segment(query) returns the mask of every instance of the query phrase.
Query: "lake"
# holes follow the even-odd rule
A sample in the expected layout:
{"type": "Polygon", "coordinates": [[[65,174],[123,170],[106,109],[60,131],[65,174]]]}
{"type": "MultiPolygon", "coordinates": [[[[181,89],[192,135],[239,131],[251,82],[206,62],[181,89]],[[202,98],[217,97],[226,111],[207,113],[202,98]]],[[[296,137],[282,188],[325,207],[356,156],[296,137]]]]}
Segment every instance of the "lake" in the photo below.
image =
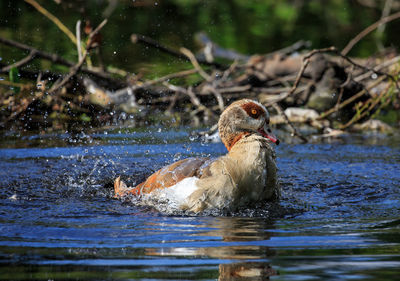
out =
{"type": "Polygon", "coordinates": [[[130,200],[120,201],[113,198],[111,183],[116,176],[123,175],[132,183],[139,182],[156,169],[175,160],[193,156],[206,156],[217,157],[226,153],[222,143],[208,143],[192,139],[188,129],[176,131],[155,128],[148,131],[120,131],[112,130],[71,136],[67,133],[22,136],[9,133],[1,137],[0,150],[0,280],[241,280],[376,280],[397,280],[400,270],[400,137],[351,136],[338,140],[301,144],[283,143],[276,148],[282,194],[280,202],[259,204],[232,214],[216,214],[212,216],[187,216],[180,214],[169,215],[141,206],[130,200]]]}

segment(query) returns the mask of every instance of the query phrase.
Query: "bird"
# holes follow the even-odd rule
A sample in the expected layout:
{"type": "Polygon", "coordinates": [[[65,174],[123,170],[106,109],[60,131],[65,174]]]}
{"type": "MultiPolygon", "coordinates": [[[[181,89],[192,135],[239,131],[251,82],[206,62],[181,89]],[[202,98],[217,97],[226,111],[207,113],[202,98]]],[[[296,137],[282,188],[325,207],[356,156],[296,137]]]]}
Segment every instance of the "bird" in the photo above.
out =
{"type": "Polygon", "coordinates": [[[218,123],[218,129],[220,137],[227,150],[227,154],[215,159],[205,158],[188,158],[178,161],[160,169],[150,176],[143,182],[132,188],[128,187],[119,177],[114,180],[114,197],[120,199],[128,195],[141,196],[154,199],[167,199],[170,205],[180,210],[196,214],[206,211],[223,210],[234,211],[242,207],[246,207],[258,201],[278,199],[280,193],[277,177],[276,154],[272,143],[279,145],[279,140],[272,132],[270,128],[270,116],[266,108],[259,102],[249,99],[241,99],[230,104],[221,114],[218,123]]]}

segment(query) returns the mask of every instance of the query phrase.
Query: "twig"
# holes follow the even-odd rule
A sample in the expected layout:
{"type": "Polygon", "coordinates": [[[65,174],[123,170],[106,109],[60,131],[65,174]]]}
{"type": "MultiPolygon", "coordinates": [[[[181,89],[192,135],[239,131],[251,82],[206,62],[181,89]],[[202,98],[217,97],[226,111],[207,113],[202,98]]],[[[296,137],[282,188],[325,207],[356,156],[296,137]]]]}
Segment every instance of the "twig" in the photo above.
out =
{"type": "Polygon", "coordinates": [[[238,60],[235,60],[230,66],[227,70],[225,70],[221,79],[222,80],[224,81],[228,79],[228,78],[233,72],[237,67],[238,65],[238,60]]]}
{"type": "MultiPolygon", "coordinates": [[[[66,60],[58,55],[41,51],[33,47],[8,39],[0,37],[0,43],[2,43],[9,46],[15,47],[22,50],[31,51],[29,52],[34,51],[35,53],[35,57],[40,57],[40,58],[48,60],[54,63],[60,64],[65,66],[72,67],[75,65],[73,62],[66,60]]],[[[83,66],[80,70],[81,72],[92,75],[98,78],[104,79],[116,83],[115,79],[110,78],[108,74],[103,72],[99,72],[91,70],[83,66]]]]}
{"type": "Polygon", "coordinates": [[[265,57],[271,57],[277,54],[282,54],[284,55],[293,53],[305,47],[310,47],[312,42],[308,41],[301,40],[296,42],[292,45],[279,50],[274,51],[265,55],[265,57]]]}
{"type": "Polygon", "coordinates": [[[382,18],[373,24],[366,28],[350,41],[341,52],[342,55],[347,55],[352,48],[363,38],[371,32],[381,25],[397,19],[400,18],[400,12],[398,12],[386,17],[382,18]]]}
{"type": "MultiPolygon", "coordinates": [[[[253,91],[257,93],[264,93],[272,95],[282,94],[282,95],[288,93],[286,92],[290,91],[291,87],[253,87],[252,90],[253,91]]],[[[298,85],[297,89],[300,91],[301,91],[305,90],[307,86],[303,86],[299,87],[298,85]]],[[[280,100],[279,95],[278,96],[277,98],[280,100]]],[[[248,86],[250,89],[250,85],[245,85],[248,86]]],[[[243,85],[242,87],[244,87],[243,85]]]]}
{"type": "Polygon", "coordinates": [[[181,53],[185,55],[190,60],[194,67],[198,72],[206,81],[210,82],[213,80],[210,75],[209,75],[202,69],[193,53],[189,50],[183,47],[181,48],[180,49],[181,53]]]}
{"type": "Polygon", "coordinates": [[[236,86],[224,88],[219,88],[218,91],[222,94],[227,93],[231,93],[244,92],[249,90],[253,87],[250,85],[246,85],[242,86],[236,86]]]}
{"type": "MultiPolygon", "coordinates": [[[[334,46],[328,48],[318,49],[313,50],[303,57],[303,62],[300,70],[297,75],[296,79],[291,89],[288,93],[282,95],[273,102],[276,103],[282,101],[295,92],[299,84],[301,78],[305,70],[309,63],[312,56],[319,53],[333,52],[342,58],[346,60],[351,64],[357,67],[367,71],[371,71],[377,74],[385,76],[390,79],[395,83],[397,89],[400,89],[398,85],[398,81],[392,75],[376,70],[366,67],[355,62],[351,59],[339,52],[334,46]]],[[[336,111],[333,107],[333,111],[328,113],[330,114],[336,111]]],[[[271,105],[273,104],[268,104],[271,105]]]]}
{"type": "Polygon", "coordinates": [[[366,107],[369,104],[367,103],[371,103],[368,109],[358,115],[357,114],[350,120],[345,124],[338,127],[341,129],[345,129],[347,128],[364,117],[369,113],[370,113],[373,108],[381,101],[381,98],[386,95],[389,91],[389,89],[390,85],[388,85],[385,91],[384,89],[375,99],[372,96],[365,104],[366,107]]]}
{"type": "MultiPolygon", "coordinates": [[[[135,44],[137,43],[141,43],[152,47],[158,49],[163,52],[171,55],[183,60],[188,60],[188,58],[180,52],[176,50],[170,48],[163,45],[157,41],[153,39],[143,35],[136,34],[132,34],[131,37],[131,42],[135,44]]],[[[202,64],[207,65],[213,66],[217,68],[226,68],[226,67],[218,63],[214,62],[208,62],[204,59],[196,58],[198,62],[202,64]]]]}
{"type": "Polygon", "coordinates": [[[388,78],[393,81],[397,89],[400,90],[397,79],[393,76],[385,72],[382,72],[378,70],[375,70],[359,64],[355,62],[351,59],[345,55],[341,54],[336,48],[333,48],[332,52],[336,53],[339,56],[346,60],[351,64],[366,71],[370,71],[380,75],[386,76],[388,78]]]}
{"type": "Polygon", "coordinates": [[[202,53],[204,54],[206,60],[217,58],[224,59],[232,61],[238,60],[241,61],[246,61],[251,57],[249,56],[244,54],[238,53],[235,51],[229,49],[225,49],[221,47],[210,39],[205,32],[200,32],[195,35],[196,42],[200,43],[200,44],[203,49],[202,53]]]}
{"type": "Polygon", "coordinates": [[[59,29],[65,33],[74,44],[77,44],[77,40],[73,33],[56,17],[49,12],[38,3],[34,0],[26,0],[24,1],[31,5],[35,8],[41,13],[52,21],[59,29]]]}
{"type": "Polygon", "coordinates": [[[169,89],[175,92],[180,92],[188,96],[189,96],[190,99],[192,104],[196,107],[197,107],[198,111],[204,111],[210,115],[213,116],[215,116],[215,114],[208,108],[201,103],[199,99],[193,91],[191,86],[188,89],[167,83],[168,82],[166,82],[161,83],[169,89]]]}
{"type": "Polygon", "coordinates": [[[276,101],[275,99],[273,103],[266,105],[268,106],[272,105],[285,99],[291,95],[295,92],[305,71],[305,70],[310,62],[312,56],[313,56],[319,53],[330,52],[334,51],[337,49],[334,47],[328,47],[330,48],[317,49],[313,50],[306,55],[302,58],[303,63],[297,75],[294,83],[290,91],[285,94],[282,94],[276,101]]]}
{"type": "MultiPolygon", "coordinates": [[[[53,85],[48,92],[50,94],[55,92],[56,91],[68,82],[71,77],[74,76],[81,67],[84,62],[86,57],[88,53],[88,49],[90,46],[88,45],[80,60],[79,60],[77,64],[72,67],[71,68],[69,73],[62,80],[62,81],[53,85]]],[[[100,30],[107,22],[106,18],[98,27],[89,34],[88,40],[92,39],[94,35],[96,35],[100,30]]]]}
{"type": "Polygon", "coordinates": [[[12,87],[27,88],[33,85],[31,84],[29,84],[17,83],[5,80],[0,80],[0,85],[3,85],[8,87],[12,87]]]}
{"type": "Polygon", "coordinates": [[[153,39],[143,35],[137,34],[132,34],[131,37],[131,42],[134,44],[138,43],[142,43],[146,45],[148,45],[157,49],[161,50],[161,51],[176,57],[182,59],[186,60],[187,58],[178,51],[175,50],[165,46],[153,39]]]}
{"type": "Polygon", "coordinates": [[[31,50],[29,54],[29,55],[17,62],[8,66],[4,67],[0,69],[0,73],[7,72],[11,70],[13,67],[18,68],[28,63],[34,59],[37,53],[35,50],[31,50]]]}
{"type": "Polygon", "coordinates": [[[219,109],[221,112],[223,111],[225,106],[224,107],[224,102],[220,91],[211,85],[206,85],[203,87],[203,91],[210,92],[214,95],[217,101],[219,109]]]}
{"type": "MultiPolygon", "coordinates": [[[[146,88],[156,84],[162,83],[171,80],[171,79],[183,77],[194,74],[198,72],[196,69],[189,69],[191,70],[187,70],[175,73],[170,74],[153,80],[147,81],[141,84],[137,84],[130,86],[126,87],[134,91],[140,89],[146,88]]],[[[117,91],[113,94],[114,98],[126,92],[126,88],[117,91]]]]}
{"type": "Polygon", "coordinates": [[[365,94],[370,89],[374,87],[384,80],[385,78],[386,77],[381,77],[378,79],[371,85],[367,88],[365,88],[356,94],[352,96],[338,105],[336,105],[332,108],[321,114],[320,115],[317,119],[318,120],[319,120],[323,119],[342,108],[354,101],[365,94]]]}
{"type": "Polygon", "coordinates": [[[373,69],[354,78],[354,81],[359,82],[369,77],[370,77],[371,74],[375,73],[375,72],[392,65],[398,63],[400,60],[400,56],[397,56],[381,64],[374,67],[373,69]]]}
{"type": "Polygon", "coordinates": [[[177,91],[170,99],[170,103],[166,111],[169,112],[171,112],[175,105],[178,99],[180,94],[182,93],[177,91]]]}
{"type": "Polygon", "coordinates": [[[82,57],[81,40],[81,22],[79,19],[76,24],[76,32],[77,44],[78,60],[79,61],[80,61],[82,57]]]}
{"type": "Polygon", "coordinates": [[[104,26],[106,24],[107,24],[108,21],[109,20],[105,19],[90,33],[87,41],[89,42],[104,26]]]}
{"type": "MultiPolygon", "coordinates": [[[[381,19],[386,17],[389,16],[390,13],[392,8],[393,0],[386,0],[384,6],[383,10],[382,11],[381,19]]],[[[382,34],[384,32],[386,25],[387,24],[382,24],[377,28],[377,32],[382,34]]]]}
{"type": "Polygon", "coordinates": [[[279,114],[283,116],[285,120],[285,123],[288,124],[292,131],[292,135],[297,137],[305,143],[309,142],[308,141],[303,135],[298,132],[296,128],[291,122],[285,113],[277,103],[273,103],[272,105],[276,110],[278,113],[279,114]]]}
{"type": "Polygon", "coordinates": [[[81,67],[88,53],[86,49],[81,59],[79,60],[77,64],[72,67],[71,67],[69,72],[60,82],[56,82],[50,89],[48,92],[50,94],[57,92],[56,91],[67,83],[71,77],[75,75],[81,67]]]}
{"type": "MultiPolygon", "coordinates": [[[[40,72],[26,70],[22,68],[18,70],[19,75],[23,78],[29,79],[32,80],[36,80],[40,72]]],[[[48,71],[44,71],[46,72],[42,73],[43,77],[43,79],[49,79],[53,81],[54,81],[60,77],[61,75],[57,73],[55,73],[48,71]]],[[[8,66],[0,62],[0,69],[1,67],[5,67],[8,66]]]]}

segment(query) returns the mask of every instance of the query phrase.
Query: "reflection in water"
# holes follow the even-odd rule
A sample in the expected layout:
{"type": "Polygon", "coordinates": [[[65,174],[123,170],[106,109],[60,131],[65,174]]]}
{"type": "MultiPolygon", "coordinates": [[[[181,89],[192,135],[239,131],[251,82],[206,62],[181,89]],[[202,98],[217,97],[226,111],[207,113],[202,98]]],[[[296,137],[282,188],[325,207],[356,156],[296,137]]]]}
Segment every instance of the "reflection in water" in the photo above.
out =
{"type": "Polygon", "coordinates": [[[271,276],[278,275],[277,271],[271,268],[271,267],[268,263],[260,262],[240,262],[242,263],[222,264],[219,267],[219,276],[218,280],[267,280],[271,276]]]}
{"type": "MultiPolygon", "coordinates": [[[[201,237],[205,237],[208,241],[219,240],[222,246],[216,247],[171,247],[149,248],[145,248],[145,254],[149,256],[191,257],[204,257],[221,260],[219,267],[219,276],[218,280],[264,280],[279,273],[271,267],[268,261],[268,257],[274,256],[274,252],[267,247],[258,245],[256,241],[270,240],[271,234],[267,229],[273,229],[272,222],[264,218],[248,218],[226,217],[219,217],[211,220],[205,224],[196,227],[204,230],[192,234],[189,236],[201,237]]],[[[159,223],[158,227],[161,231],[165,225],[159,223]]],[[[157,226],[151,223],[152,227],[157,226]]],[[[172,226],[168,224],[168,229],[172,226]]]]}

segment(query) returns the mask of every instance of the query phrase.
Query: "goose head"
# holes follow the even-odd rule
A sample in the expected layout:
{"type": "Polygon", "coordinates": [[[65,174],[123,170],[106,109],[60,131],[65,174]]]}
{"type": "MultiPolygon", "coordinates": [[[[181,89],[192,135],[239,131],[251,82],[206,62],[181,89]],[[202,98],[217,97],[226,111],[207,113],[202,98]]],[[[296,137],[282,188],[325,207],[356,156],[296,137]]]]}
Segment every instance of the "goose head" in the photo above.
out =
{"type": "Polygon", "coordinates": [[[264,137],[270,141],[278,145],[279,141],[272,132],[269,125],[270,119],[267,109],[261,103],[248,99],[243,99],[233,103],[224,110],[220,117],[218,124],[219,133],[222,140],[228,151],[233,147],[236,142],[244,136],[250,134],[258,134],[264,137]]]}

